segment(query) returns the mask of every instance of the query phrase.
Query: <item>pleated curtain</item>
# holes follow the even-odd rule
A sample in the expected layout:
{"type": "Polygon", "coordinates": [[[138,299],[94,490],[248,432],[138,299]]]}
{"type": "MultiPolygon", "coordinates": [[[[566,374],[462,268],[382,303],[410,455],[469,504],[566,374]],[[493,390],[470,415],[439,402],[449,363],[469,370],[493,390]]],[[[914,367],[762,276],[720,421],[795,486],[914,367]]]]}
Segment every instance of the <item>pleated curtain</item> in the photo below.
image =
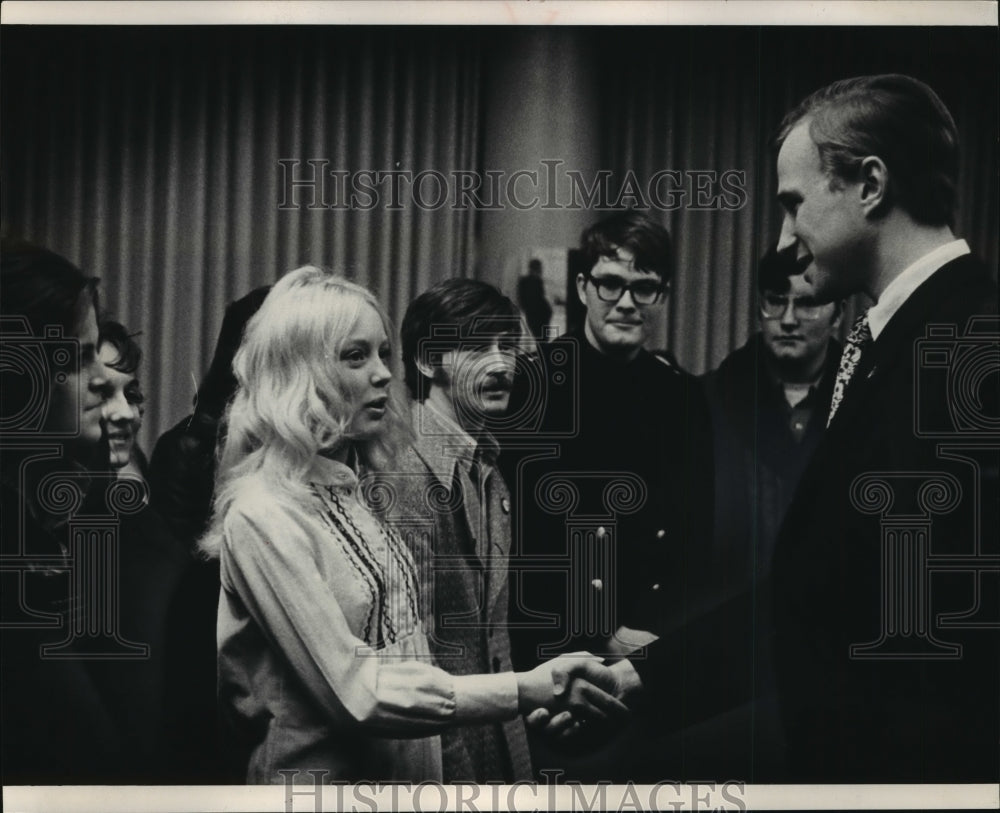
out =
{"type": "MultiPolygon", "coordinates": [[[[996,274],[1000,248],[997,238],[997,57],[995,33],[987,29],[958,31],[922,28],[851,29],[737,28],[608,28],[595,35],[592,50],[598,65],[602,144],[601,164],[620,178],[631,169],[640,181],[665,168],[680,172],[687,195],[682,205],[669,211],[650,210],[669,230],[675,242],[677,272],[657,346],[669,348],[685,368],[699,374],[715,367],[757,329],[755,263],[780,232],[782,214],[776,198],[777,188],[772,138],[785,113],[813,91],[837,79],[872,73],[906,72],[930,84],[951,110],[959,132],[960,156],[956,234],[967,239],[973,252],[996,274]],[[743,172],[746,200],[738,210],[695,206],[690,171],[743,172]]],[[[845,335],[859,310],[871,303],[861,294],[848,301],[841,329],[845,335]]]]}
{"type": "MultiPolygon", "coordinates": [[[[781,226],[770,138],[786,110],[810,92],[836,79],[864,73],[903,71],[928,81],[956,117],[961,143],[957,231],[996,274],[998,258],[997,59],[995,32],[989,29],[597,28],[532,29],[521,36],[490,28],[6,28],[3,33],[2,231],[42,243],[101,277],[104,302],[111,313],[137,332],[146,354],[142,375],[149,397],[143,446],[186,413],[212,351],[226,303],[308,261],[340,268],[374,289],[397,324],[414,295],[446,277],[479,275],[514,292],[502,269],[519,266],[528,245],[572,248],[581,228],[609,211],[480,212],[450,205],[420,207],[405,193],[402,207],[326,209],[312,189],[287,185],[318,172],[407,171],[538,170],[540,158],[566,160],[565,169],[611,172],[614,191],[631,172],[642,185],[661,170],[678,171],[686,196],[676,208],[648,210],[670,230],[676,245],[677,275],[654,348],[669,348],[692,373],[712,369],[757,328],[754,265],[781,226]],[[731,175],[745,193],[736,207],[697,206],[694,172],[731,175]]],[[[844,325],[864,302],[852,301],[844,325]]]]}
{"type": "MultiPolygon", "coordinates": [[[[475,33],[413,29],[404,34],[390,29],[21,29],[5,39],[3,143],[3,231],[46,245],[100,278],[103,308],[140,335],[145,357],[141,373],[148,399],[142,443],[148,451],[159,433],[185,415],[212,353],[226,304],[306,261],[334,267],[373,289],[397,325],[413,296],[441,278],[470,275],[475,266],[474,211],[406,205],[399,210],[322,209],[322,194],[307,188],[287,189],[287,179],[311,178],[314,165],[336,172],[451,170],[474,168],[479,140],[480,50],[475,33]]],[[[422,199],[434,203],[434,187],[422,199]]]]}

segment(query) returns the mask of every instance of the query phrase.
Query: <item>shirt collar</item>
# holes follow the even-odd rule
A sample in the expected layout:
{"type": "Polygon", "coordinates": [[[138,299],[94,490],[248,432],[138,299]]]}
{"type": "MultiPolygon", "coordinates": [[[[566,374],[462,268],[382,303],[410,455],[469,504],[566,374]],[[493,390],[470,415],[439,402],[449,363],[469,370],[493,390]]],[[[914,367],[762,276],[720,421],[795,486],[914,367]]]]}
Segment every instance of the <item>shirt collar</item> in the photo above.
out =
{"type": "Polygon", "coordinates": [[[459,424],[427,401],[412,404],[412,416],[416,439],[414,444],[435,476],[444,487],[451,488],[455,467],[460,460],[467,469],[475,458],[478,447],[481,457],[492,463],[499,453],[499,445],[493,436],[484,430],[477,440],[467,433],[459,424]]]}
{"type": "Polygon", "coordinates": [[[353,492],[358,488],[358,475],[351,466],[336,460],[316,454],[311,464],[307,477],[308,482],[329,486],[353,492]]]}
{"type": "Polygon", "coordinates": [[[891,318],[916,289],[935,272],[946,264],[959,257],[970,253],[970,249],[965,239],[958,239],[940,246],[922,257],[902,271],[886,288],[876,304],[868,310],[868,320],[873,339],[877,339],[891,318]]]}

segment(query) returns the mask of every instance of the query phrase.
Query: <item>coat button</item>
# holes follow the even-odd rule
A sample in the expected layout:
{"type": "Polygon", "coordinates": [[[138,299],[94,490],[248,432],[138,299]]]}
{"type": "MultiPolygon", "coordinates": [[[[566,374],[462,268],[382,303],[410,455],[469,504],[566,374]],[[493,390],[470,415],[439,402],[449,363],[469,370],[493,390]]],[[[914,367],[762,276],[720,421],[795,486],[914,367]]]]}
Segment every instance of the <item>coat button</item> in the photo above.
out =
{"type": "Polygon", "coordinates": [[[653,591],[657,591],[661,588],[659,583],[654,583],[651,588],[653,591]]]}
{"type": "Polygon", "coordinates": [[[666,533],[664,529],[659,529],[656,534],[656,539],[660,540],[666,537],[666,533]]]}
{"type": "Polygon", "coordinates": [[[501,663],[499,657],[493,656],[492,663],[493,671],[498,673],[501,669],[501,663]]]}
{"type": "Polygon", "coordinates": [[[508,498],[504,497],[501,500],[501,508],[504,514],[510,514],[510,502],[508,498]]]}

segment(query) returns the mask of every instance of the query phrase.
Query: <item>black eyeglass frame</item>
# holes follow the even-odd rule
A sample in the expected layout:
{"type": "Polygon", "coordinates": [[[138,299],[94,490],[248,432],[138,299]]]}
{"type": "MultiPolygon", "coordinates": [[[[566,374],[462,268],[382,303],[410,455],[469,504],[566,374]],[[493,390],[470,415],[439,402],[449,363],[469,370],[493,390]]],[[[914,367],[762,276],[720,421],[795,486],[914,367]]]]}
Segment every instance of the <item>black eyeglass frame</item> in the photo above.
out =
{"type": "Polygon", "coordinates": [[[654,284],[649,280],[636,280],[630,283],[617,276],[601,277],[594,277],[590,271],[583,275],[587,282],[593,283],[598,299],[608,303],[618,303],[626,292],[630,293],[635,304],[644,306],[659,304],[669,290],[669,285],[665,283],[654,284]],[[652,291],[652,298],[647,301],[643,301],[647,298],[646,294],[636,297],[636,286],[649,286],[652,291]],[[621,285],[621,291],[616,295],[609,297],[603,293],[604,288],[621,285]],[[615,283],[608,283],[607,280],[615,280],[615,283]]]}

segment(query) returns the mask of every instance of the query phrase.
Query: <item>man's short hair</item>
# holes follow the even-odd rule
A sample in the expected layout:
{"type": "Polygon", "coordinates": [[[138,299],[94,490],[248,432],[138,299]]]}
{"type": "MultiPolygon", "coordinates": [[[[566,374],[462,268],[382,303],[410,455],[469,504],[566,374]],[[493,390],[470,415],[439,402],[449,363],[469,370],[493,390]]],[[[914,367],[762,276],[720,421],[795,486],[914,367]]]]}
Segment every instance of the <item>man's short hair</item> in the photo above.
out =
{"type": "Polygon", "coordinates": [[[672,241],[666,229],[647,215],[635,210],[630,210],[619,212],[601,220],[584,230],[581,239],[581,249],[586,259],[588,268],[592,268],[601,257],[616,257],[616,249],[627,249],[634,256],[634,268],[638,271],[655,273],[665,283],[669,283],[674,270],[672,241]]]}
{"type": "Polygon", "coordinates": [[[97,279],[88,277],[67,259],[44,248],[19,240],[5,238],[0,246],[0,312],[5,316],[19,316],[27,320],[32,335],[43,337],[47,326],[60,326],[64,336],[69,336],[80,322],[81,297],[86,295],[97,312],[97,279]]]}
{"type": "Polygon", "coordinates": [[[121,373],[132,375],[138,370],[142,357],[142,351],[133,334],[129,333],[126,327],[117,321],[109,320],[103,320],[99,325],[99,338],[98,349],[105,344],[109,344],[115,348],[118,357],[114,363],[109,366],[121,373]]]}
{"type": "Polygon", "coordinates": [[[808,119],[809,133],[819,152],[822,167],[832,180],[858,181],[861,160],[871,155],[881,158],[889,170],[889,203],[900,207],[919,223],[930,225],[953,225],[958,167],[958,139],[956,126],[950,112],[932,89],[916,79],[898,73],[839,80],[811,94],[786,116],[779,128],[775,143],[779,150],[790,132],[799,122],[808,119]]]}
{"type": "Polygon", "coordinates": [[[790,287],[789,278],[801,272],[800,264],[796,261],[794,249],[778,252],[776,244],[772,244],[761,258],[757,268],[756,281],[757,292],[761,294],[768,292],[786,294],[790,287]]]}
{"type": "Polygon", "coordinates": [[[420,402],[428,397],[431,379],[421,373],[417,366],[418,355],[422,350],[421,343],[433,340],[434,351],[457,350],[463,342],[478,337],[491,337],[502,333],[521,332],[521,315],[514,303],[493,286],[477,280],[456,278],[439,283],[417,297],[408,307],[401,326],[401,339],[406,385],[412,398],[420,402]]]}

